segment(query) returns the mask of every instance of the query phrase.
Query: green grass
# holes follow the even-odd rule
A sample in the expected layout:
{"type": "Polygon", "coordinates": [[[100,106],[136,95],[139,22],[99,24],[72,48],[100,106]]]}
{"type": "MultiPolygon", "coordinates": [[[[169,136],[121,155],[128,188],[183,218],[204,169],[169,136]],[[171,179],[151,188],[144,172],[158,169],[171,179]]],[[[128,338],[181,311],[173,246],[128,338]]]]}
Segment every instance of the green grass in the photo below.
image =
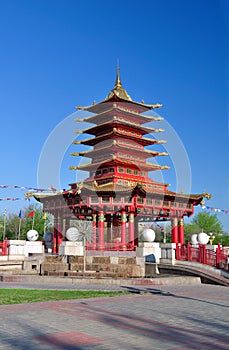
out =
{"type": "Polygon", "coordinates": [[[72,290],[74,291],[66,290],[42,290],[20,289],[0,289],[0,305],[29,303],[38,302],[53,301],[62,300],[79,299],[84,298],[103,297],[108,296],[106,297],[111,297],[126,294],[128,293],[119,291],[115,292],[103,291],[82,291],[72,290]]]}

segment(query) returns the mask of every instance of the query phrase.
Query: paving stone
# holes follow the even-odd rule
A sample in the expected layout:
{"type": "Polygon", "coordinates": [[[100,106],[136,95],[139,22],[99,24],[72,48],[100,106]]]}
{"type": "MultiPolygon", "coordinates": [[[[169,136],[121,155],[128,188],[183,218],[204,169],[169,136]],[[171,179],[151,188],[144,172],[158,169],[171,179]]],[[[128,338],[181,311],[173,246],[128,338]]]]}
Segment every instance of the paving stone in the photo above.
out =
{"type": "MultiPolygon", "coordinates": [[[[0,350],[17,349],[33,349],[37,350],[66,349],[132,350],[209,350],[224,350],[228,348],[229,338],[228,334],[229,316],[229,290],[226,286],[198,285],[125,286],[134,293],[116,297],[98,298],[13,305],[0,306],[1,322],[0,350]]],[[[0,283],[0,287],[12,285],[16,286],[20,283],[0,283]]],[[[125,288],[120,286],[103,285],[102,288],[125,288]]],[[[93,285],[87,285],[87,289],[100,287],[93,285]]],[[[35,288],[40,284],[31,284],[35,288]]],[[[59,284],[53,287],[60,288],[59,284]]],[[[41,287],[47,288],[48,284],[41,287]]],[[[66,290],[70,286],[65,286],[66,290]]]]}

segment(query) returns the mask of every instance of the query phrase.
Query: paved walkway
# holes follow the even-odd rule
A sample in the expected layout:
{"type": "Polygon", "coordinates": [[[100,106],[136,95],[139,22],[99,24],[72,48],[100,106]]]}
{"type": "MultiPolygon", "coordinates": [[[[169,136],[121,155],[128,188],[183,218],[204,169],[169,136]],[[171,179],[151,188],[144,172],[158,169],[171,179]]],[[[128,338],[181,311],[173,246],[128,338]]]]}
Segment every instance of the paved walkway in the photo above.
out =
{"type": "Polygon", "coordinates": [[[52,302],[0,306],[1,321],[0,334],[0,349],[35,350],[65,349],[122,350],[186,350],[190,349],[203,350],[218,350],[228,349],[229,339],[228,333],[229,321],[229,288],[211,285],[190,285],[178,286],[143,287],[149,293],[127,295],[115,297],[99,298],[52,302]]]}

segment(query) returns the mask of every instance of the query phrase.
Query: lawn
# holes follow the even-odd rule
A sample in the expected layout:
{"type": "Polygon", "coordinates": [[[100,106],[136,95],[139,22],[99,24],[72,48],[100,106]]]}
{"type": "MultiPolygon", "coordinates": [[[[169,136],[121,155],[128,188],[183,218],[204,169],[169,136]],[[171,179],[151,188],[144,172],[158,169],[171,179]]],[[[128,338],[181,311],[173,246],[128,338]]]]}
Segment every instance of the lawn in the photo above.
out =
{"type": "Polygon", "coordinates": [[[119,291],[115,292],[103,291],[96,291],[60,290],[48,290],[14,289],[0,289],[0,305],[29,303],[38,302],[53,301],[62,300],[79,299],[83,298],[104,297],[111,297],[125,294],[128,292],[123,292],[119,291]]]}

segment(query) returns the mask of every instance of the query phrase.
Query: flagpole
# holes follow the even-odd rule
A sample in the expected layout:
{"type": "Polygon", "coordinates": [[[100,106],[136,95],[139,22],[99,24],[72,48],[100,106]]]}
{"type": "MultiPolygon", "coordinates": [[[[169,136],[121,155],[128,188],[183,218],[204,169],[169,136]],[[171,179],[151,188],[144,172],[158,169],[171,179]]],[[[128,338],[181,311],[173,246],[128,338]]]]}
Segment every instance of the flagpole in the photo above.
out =
{"type": "Polygon", "coordinates": [[[4,210],[4,220],[3,235],[3,242],[5,240],[6,226],[6,207],[4,210]]]}
{"type": "Polygon", "coordinates": [[[45,212],[44,213],[43,217],[44,221],[44,234],[45,236],[46,228],[46,222],[47,216],[45,212]]]}
{"type": "Polygon", "coordinates": [[[35,214],[34,212],[32,223],[32,231],[34,227],[34,220],[35,214]]]}
{"type": "Polygon", "coordinates": [[[19,231],[18,236],[18,240],[20,240],[20,235],[21,227],[21,223],[22,219],[20,217],[19,226],[19,231]]]}
{"type": "Polygon", "coordinates": [[[3,242],[5,239],[6,225],[6,219],[4,216],[4,223],[3,236],[3,242]]]}

